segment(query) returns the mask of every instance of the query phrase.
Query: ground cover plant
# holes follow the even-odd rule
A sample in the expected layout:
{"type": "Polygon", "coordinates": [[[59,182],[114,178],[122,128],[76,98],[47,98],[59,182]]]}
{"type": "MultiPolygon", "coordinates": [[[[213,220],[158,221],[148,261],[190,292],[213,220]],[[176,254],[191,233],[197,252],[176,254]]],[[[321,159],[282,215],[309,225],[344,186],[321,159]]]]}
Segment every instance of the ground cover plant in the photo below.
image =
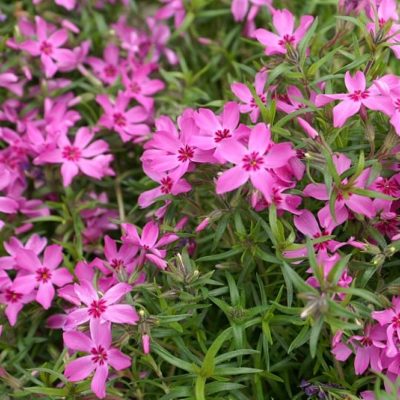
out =
{"type": "Polygon", "coordinates": [[[197,400],[334,399],[394,400],[400,398],[400,219],[400,11],[396,0],[19,0],[0,4],[0,399],[193,399],[197,400]]]}

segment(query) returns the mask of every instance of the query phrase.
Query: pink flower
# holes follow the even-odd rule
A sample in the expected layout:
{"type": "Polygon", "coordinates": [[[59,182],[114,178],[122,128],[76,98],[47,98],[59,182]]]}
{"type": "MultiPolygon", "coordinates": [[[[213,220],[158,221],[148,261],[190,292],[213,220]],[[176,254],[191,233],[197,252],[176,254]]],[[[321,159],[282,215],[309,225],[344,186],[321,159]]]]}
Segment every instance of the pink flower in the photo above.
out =
{"type": "Polygon", "coordinates": [[[10,238],[8,242],[4,241],[3,245],[9,256],[0,257],[0,269],[18,269],[18,265],[16,259],[18,252],[22,249],[31,250],[37,255],[39,255],[47,245],[47,239],[36,234],[30,236],[25,245],[21,243],[19,239],[15,237],[10,238]]]}
{"type": "Polygon", "coordinates": [[[156,188],[141,193],[138,199],[138,203],[140,207],[144,208],[149,206],[155,202],[159,197],[164,196],[170,194],[174,196],[183,193],[189,192],[192,188],[190,184],[186,180],[181,178],[181,170],[177,169],[170,173],[159,173],[150,169],[145,169],[146,174],[154,181],[159,183],[160,185],[156,188]]]}
{"type": "MultiPolygon", "coordinates": [[[[250,113],[250,118],[252,123],[256,123],[259,117],[260,113],[260,109],[255,100],[249,88],[245,84],[236,82],[231,85],[232,92],[244,103],[239,106],[240,113],[250,113]]],[[[255,79],[254,85],[256,93],[259,98],[262,104],[266,104],[267,94],[265,91],[265,86],[268,76],[267,71],[261,71],[256,74],[255,79]]]]}
{"type": "Polygon", "coordinates": [[[393,308],[388,309],[381,311],[376,311],[372,313],[372,318],[378,321],[380,325],[386,329],[387,341],[386,355],[389,357],[395,357],[399,352],[397,344],[400,339],[400,297],[394,297],[392,301],[393,308]]]}
{"type": "Polygon", "coordinates": [[[239,120],[240,117],[238,104],[234,102],[229,102],[225,104],[221,117],[217,117],[211,110],[202,108],[193,115],[194,120],[200,131],[199,133],[193,133],[192,143],[201,149],[206,150],[218,149],[224,141],[230,138],[234,138],[239,120]]]}
{"type": "Polygon", "coordinates": [[[87,62],[93,69],[97,77],[103,82],[111,86],[116,80],[120,74],[121,66],[119,56],[119,50],[117,46],[113,44],[109,44],[104,50],[103,55],[104,60],[96,57],[88,57],[87,62]]]}
{"type": "Polygon", "coordinates": [[[158,9],[154,17],[159,20],[170,19],[168,18],[174,17],[174,25],[177,30],[180,27],[184,20],[186,14],[184,5],[183,0],[159,0],[166,5],[158,9]]]}
{"type": "Polygon", "coordinates": [[[134,69],[129,75],[125,69],[122,74],[122,82],[125,88],[124,94],[128,97],[133,98],[145,107],[145,109],[149,112],[153,109],[154,101],[150,96],[164,89],[165,85],[161,80],[155,79],[151,79],[147,76],[150,74],[151,70],[150,66],[141,66],[134,69]]]}
{"type": "Polygon", "coordinates": [[[348,91],[346,94],[326,94],[318,95],[316,99],[316,104],[318,107],[326,104],[334,100],[342,100],[339,104],[334,107],[333,112],[333,117],[334,127],[338,128],[343,126],[347,120],[349,118],[359,112],[362,106],[374,110],[379,110],[386,105],[385,98],[380,93],[377,87],[373,85],[368,89],[366,89],[366,82],[364,72],[359,71],[352,77],[348,70],[345,75],[345,85],[348,91]]]}
{"type": "Polygon", "coordinates": [[[144,334],[143,336],[142,334],[142,346],[144,354],[149,354],[150,352],[150,336],[148,334],[144,334]]]}
{"type": "Polygon", "coordinates": [[[25,304],[32,302],[35,298],[35,293],[31,291],[27,293],[25,291],[21,291],[19,287],[19,280],[18,276],[14,281],[11,281],[5,272],[0,270],[0,303],[6,306],[5,310],[5,314],[11,326],[15,326],[19,312],[21,311],[25,304]]]}
{"type": "Polygon", "coordinates": [[[75,284],[74,289],[76,294],[80,300],[85,306],[71,312],[68,316],[67,321],[67,325],[72,327],[83,324],[89,321],[91,326],[98,321],[102,323],[106,321],[125,324],[136,324],[139,318],[133,306],[126,304],[116,304],[127,294],[132,290],[132,286],[125,283],[118,283],[106,291],[104,295],[100,296],[89,281],[84,280],[79,284],[75,284]]]}
{"type": "Polygon", "coordinates": [[[66,135],[61,135],[57,142],[57,147],[53,149],[48,149],[42,152],[34,161],[36,164],[55,163],[62,163],[61,170],[64,186],[69,186],[74,178],[80,171],[86,175],[96,179],[100,179],[107,175],[112,175],[113,171],[109,167],[109,163],[113,160],[113,155],[103,155],[109,148],[107,143],[103,140],[97,140],[89,144],[95,135],[89,128],[83,127],[78,130],[73,144],[69,140],[66,135]]]}
{"type": "Polygon", "coordinates": [[[95,393],[98,398],[104,398],[106,395],[106,382],[108,375],[110,366],[119,371],[128,368],[131,364],[130,358],[117,349],[111,346],[112,337],[111,332],[111,323],[106,323],[103,324],[97,323],[92,326],[90,333],[90,338],[85,334],[81,332],[65,332],[63,336],[65,344],[69,349],[91,354],[90,355],[78,358],[67,364],[64,374],[71,383],[86,379],[93,371],[94,373],[91,384],[91,390],[95,393]]]}
{"type": "Polygon", "coordinates": [[[132,107],[128,111],[127,109],[129,102],[129,98],[124,93],[120,92],[117,97],[114,103],[111,102],[107,95],[98,95],[95,100],[103,107],[104,112],[99,121],[99,124],[109,129],[116,131],[124,142],[136,139],[149,133],[149,127],[145,124],[141,124],[147,119],[148,114],[144,108],[139,106],[132,107]]]}
{"type": "Polygon", "coordinates": [[[278,35],[263,29],[257,29],[255,32],[255,36],[258,41],[265,46],[265,55],[282,54],[286,54],[289,47],[290,48],[296,48],[299,43],[302,39],[313,22],[314,18],[312,16],[306,15],[301,17],[300,24],[298,28],[294,31],[294,17],[292,13],[286,9],[282,10],[275,10],[273,13],[273,24],[278,34],[278,35]]]}
{"type": "MultiPolygon", "coordinates": [[[[348,219],[349,215],[347,209],[370,218],[374,217],[375,211],[373,203],[370,198],[356,194],[357,188],[362,189],[366,188],[368,178],[371,170],[366,168],[350,187],[348,185],[348,178],[344,179],[339,186],[335,188],[336,192],[335,211],[335,221],[331,213],[328,203],[318,212],[319,219],[324,227],[333,230],[334,227],[341,224],[348,219]]],[[[303,191],[304,195],[320,200],[328,201],[329,197],[328,190],[325,184],[308,184],[303,191]]],[[[338,174],[341,175],[351,167],[351,160],[346,156],[342,154],[334,154],[332,157],[338,174]]]]}
{"type": "Polygon", "coordinates": [[[140,237],[135,226],[127,223],[122,224],[123,230],[125,232],[121,239],[123,243],[127,243],[135,246],[140,249],[140,253],[138,263],[141,267],[146,260],[157,266],[159,269],[167,269],[167,263],[164,259],[166,255],[166,251],[159,248],[177,240],[178,236],[174,234],[167,234],[163,236],[158,240],[159,234],[159,227],[155,222],[149,221],[144,227],[140,237]]]}
{"type": "Polygon", "coordinates": [[[35,56],[40,56],[43,67],[47,78],[53,77],[59,68],[66,64],[70,63],[74,57],[74,53],[70,50],[61,47],[68,39],[68,34],[66,30],[62,29],[55,32],[48,36],[48,27],[45,21],[41,17],[37,16],[35,17],[36,27],[36,32],[37,40],[28,40],[20,44],[20,48],[35,56]]]}
{"type": "Polygon", "coordinates": [[[65,268],[57,268],[63,259],[62,247],[58,245],[49,245],[44,252],[43,261],[41,262],[36,254],[31,250],[20,249],[16,257],[17,262],[23,273],[18,276],[14,283],[15,290],[22,292],[27,294],[31,292],[37,287],[36,301],[46,309],[50,307],[55,294],[54,285],[60,287],[71,282],[73,278],[69,271],[65,268]]]}
{"type": "Polygon", "coordinates": [[[216,190],[219,195],[236,189],[244,184],[250,179],[254,187],[261,191],[267,199],[271,199],[272,195],[271,186],[274,182],[274,178],[268,170],[281,167],[287,163],[289,159],[295,155],[295,153],[290,143],[284,143],[276,144],[272,142],[269,128],[264,123],[258,123],[251,131],[247,148],[235,139],[226,139],[220,146],[220,156],[236,166],[224,172],[218,179],[216,185],[216,190]]]}

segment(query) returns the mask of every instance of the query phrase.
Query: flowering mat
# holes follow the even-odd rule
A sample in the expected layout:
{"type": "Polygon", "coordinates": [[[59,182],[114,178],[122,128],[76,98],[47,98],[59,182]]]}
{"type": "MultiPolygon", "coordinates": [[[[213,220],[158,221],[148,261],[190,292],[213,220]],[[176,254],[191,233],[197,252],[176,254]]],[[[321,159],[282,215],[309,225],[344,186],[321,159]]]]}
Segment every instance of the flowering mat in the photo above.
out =
{"type": "Polygon", "coordinates": [[[400,398],[400,207],[400,10],[396,0],[0,0],[0,379],[0,399],[219,400],[357,399],[395,400],[400,398]]]}

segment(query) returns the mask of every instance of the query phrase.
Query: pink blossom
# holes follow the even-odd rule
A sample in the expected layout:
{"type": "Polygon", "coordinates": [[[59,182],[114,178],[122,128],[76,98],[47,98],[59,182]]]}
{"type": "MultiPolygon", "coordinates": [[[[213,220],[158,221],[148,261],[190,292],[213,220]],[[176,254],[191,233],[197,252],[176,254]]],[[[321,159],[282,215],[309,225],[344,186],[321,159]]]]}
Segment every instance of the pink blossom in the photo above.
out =
{"type": "Polygon", "coordinates": [[[149,112],[153,109],[154,101],[150,96],[164,89],[165,83],[158,79],[150,79],[148,76],[152,70],[148,64],[147,66],[142,66],[135,68],[130,74],[124,69],[122,75],[122,82],[125,88],[124,94],[129,98],[133,98],[141,104],[149,112]]]}
{"type": "Polygon", "coordinates": [[[180,27],[184,20],[186,13],[184,5],[183,0],[160,0],[164,5],[158,9],[154,17],[159,20],[170,19],[168,18],[174,17],[174,25],[177,30],[180,27]]]}
{"type": "Polygon", "coordinates": [[[163,173],[159,173],[150,169],[145,169],[146,174],[154,181],[159,183],[159,187],[141,193],[138,199],[138,203],[140,207],[144,208],[149,206],[155,202],[159,197],[164,196],[170,194],[174,196],[184,193],[189,192],[192,188],[190,184],[186,180],[181,178],[181,170],[177,169],[170,173],[167,172],[163,173]]]}
{"type": "Polygon", "coordinates": [[[107,290],[104,294],[100,296],[91,283],[86,280],[82,280],[80,284],[75,284],[74,289],[77,296],[84,306],[71,312],[68,316],[66,324],[71,327],[83,324],[90,321],[91,326],[97,321],[103,322],[107,321],[115,323],[136,324],[139,318],[133,306],[126,304],[116,304],[132,290],[132,286],[125,283],[118,283],[107,290]]]}
{"type": "Polygon", "coordinates": [[[144,354],[149,354],[150,352],[150,336],[148,334],[144,334],[143,336],[142,334],[142,346],[144,354]]]}
{"type": "Polygon", "coordinates": [[[43,67],[47,78],[53,77],[59,68],[68,63],[74,58],[74,54],[71,50],[60,47],[68,40],[68,34],[66,30],[62,29],[55,32],[48,36],[48,26],[46,23],[40,16],[35,17],[36,27],[36,32],[37,40],[27,40],[19,45],[21,49],[34,56],[40,56],[43,67]]]}
{"type": "Polygon", "coordinates": [[[60,287],[72,281],[72,276],[66,268],[57,268],[63,259],[62,247],[58,245],[49,245],[44,252],[43,260],[42,262],[32,250],[20,249],[16,257],[17,262],[23,273],[18,276],[14,283],[15,290],[28,294],[32,292],[37,287],[36,301],[42,305],[47,310],[50,306],[55,294],[54,285],[60,287]]]}
{"type": "Polygon", "coordinates": [[[57,147],[43,151],[34,161],[37,164],[53,163],[62,164],[61,171],[64,186],[69,186],[74,178],[80,171],[85,174],[95,179],[100,179],[107,175],[113,175],[113,171],[110,169],[109,164],[113,159],[113,155],[103,155],[109,149],[108,144],[103,140],[97,140],[90,144],[94,136],[94,132],[85,127],[79,129],[72,144],[66,135],[61,135],[57,142],[57,147]]]}
{"type": "Polygon", "coordinates": [[[118,371],[128,368],[131,364],[130,358],[124,354],[118,349],[111,346],[112,339],[110,323],[96,323],[92,325],[90,333],[90,339],[86,334],[76,331],[68,332],[64,332],[63,336],[65,344],[69,349],[91,354],[90,355],[78,358],[68,363],[64,373],[68,380],[72,382],[80,381],[86,379],[93,371],[94,373],[91,384],[91,390],[95,393],[98,398],[104,398],[106,395],[106,382],[109,371],[109,365],[118,371]]]}
{"type": "Polygon", "coordinates": [[[255,32],[255,36],[258,41],[265,46],[265,55],[282,54],[286,54],[289,47],[290,48],[296,48],[313,22],[314,18],[308,15],[302,16],[300,22],[299,27],[294,31],[294,25],[295,21],[292,13],[286,9],[282,10],[275,10],[273,13],[273,24],[278,34],[273,33],[264,29],[257,29],[255,32]]]}
{"type": "MultiPolygon", "coordinates": [[[[249,88],[245,84],[236,82],[231,85],[232,92],[245,104],[239,105],[240,113],[250,113],[250,118],[253,124],[257,122],[260,114],[260,109],[249,88]]],[[[267,71],[261,71],[256,74],[255,79],[254,85],[255,91],[261,103],[266,104],[267,94],[265,91],[265,86],[268,76],[267,71]]]]}
{"type": "Polygon", "coordinates": [[[284,143],[276,144],[272,142],[269,128],[264,123],[258,123],[251,131],[247,148],[235,139],[230,139],[224,140],[220,147],[220,154],[222,158],[234,164],[234,167],[224,172],[218,179],[216,185],[216,190],[219,195],[236,189],[244,184],[250,179],[254,187],[262,192],[267,199],[271,199],[272,196],[271,187],[274,181],[274,176],[267,170],[281,167],[286,164],[291,157],[295,154],[290,143],[284,143]]]}
{"type": "Polygon", "coordinates": [[[121,238],[123,243],[127,243],[135,246],[140,249],[140,253],[138,263],[140,267],[146,260],[155,265],[161,269],[167,269],[167,263],[164,259],[166,255],[166,250],[159,248],[177,240],[178,236],[174,234],[167,234],[158,239],[159,235],[159,227],[155,222],[149,221],[143,228],[142,235],[139,236],[137,229],[134,225],[126,223],[122,224],[123,229],[125,233],[121,238]]]}
{"type": "MultiPolygon", "coordinates": [[[[328,203],[318,212],[319,219],[324,227],[331,229],[347,220],[349,215],[347,209],[370,218],[374,217],[375,211],[372,200],[369,198],[352,192],[358,188],[365,189],[370,172],[370,169],[366,169],[361,174],[354,182],[351,187],[347,187],[348,179],[342,180],[341,185],[336,188],[335,215],[335,219],[333,219],[328,203]]],[[[329,197],[328,190],[325,184],[316,184],[312,183],[307,185],[303,192],[305,196],[309,196],[319,200],[329,201],[329,197]]],[[[338,174],[341,175],[351,167],[351,160],[346,156],[342,154],[334,154],[332,157],[338,174]]]]}
{"type": "Polygon", "coordinates": [[[140,122],[146,121],[148,114],[144,108],[140,106],[131,107],[128,111],[129,99],[124,93],[120,92],[117,97],[114,103],[111,102],[107,95],[98,95],[95,100],[103,107],[104,112],[99,121],[99,124],[109,129],[116,131],[124,142],[137,139],[149,133],[149,126],[140,122]]]}
{"type": "Polygon", "coordinates": [[[114,44],[110,44],[105,47],[103,54],[104,60],[96,57],[88,57],[86,61],[92,68],[99,79],[103,82],[109,85],[113,85],[120,74],[121,68],[121,61],[119,55],[119,51],[118,47],[114,44]]]}
{"type": "Polygon", "coordinates": [[[394,297],[392,301],[393,307],[382,311],[374,311],[371,317],[378,321],[380,325],[386,329],[387,341],[386,355],[389,357],[393,357],[397,355],[399,351],[397,347],[397,344],[400,339],[400,297],[394,297]]]}
{"type": "Polygon", "coordinates": [[[328,94],[318,95],[316,99],[316,105],[319,107],[335,100],[342,100],[339,104],[334,107],[333,112],[333,117],[334,127],[339,128],[343,126],[347,120],[349,118],[359,112],[363,106],[373,110],[379,110],[386,106],[386,101],[378,89],[374,84],[367,90],[364,72],[358,71],[353,77],[348,70],[345,75],[345,85],[348,91],[346,94],[328,94]]]}

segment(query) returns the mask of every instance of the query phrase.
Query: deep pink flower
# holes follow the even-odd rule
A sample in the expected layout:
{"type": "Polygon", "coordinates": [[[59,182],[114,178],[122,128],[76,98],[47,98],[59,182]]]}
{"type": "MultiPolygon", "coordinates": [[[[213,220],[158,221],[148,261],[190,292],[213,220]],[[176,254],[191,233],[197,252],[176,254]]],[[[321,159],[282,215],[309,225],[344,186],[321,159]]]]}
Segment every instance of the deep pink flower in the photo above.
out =
{"type": "Polygon", "coordinates": [[[244,184],[250,179],[254,187],[262,192],[267,199],[272,199],[272,192],[271,187],[275,179],[268,170],[281,167],[287,163],[289,159],[295,155],[294,151],[290,143],[284,143],[276,144],[272,142],[269,128],[264,123],[258,123],[251,131],[247,148],[235,139],[230,139],[224,140],[220,147],[219,152],[222,158],[234,164],[234,167],[224,172],[218,179],[216,185],[216,190],[219,195],[236,189],[244,184]]]}
{"type": "Polygon", "coordinates": [[[27,293],[26,291],[21,291],[19,287],[19,278],[17,277],[13,282],[8,276],[5,272],[0,270],[0,303],[5,305],[5,314],[11,326],[15,326],[19,312],[21,311],[25,304],[32,302],[35,298],[35,292],[31,291],[27,293]]]}
{"type": "Polygon", "coordinates": [[[371,317],[378,321],[380,325],[386,329],[387,341],[386,355],[389,357],[393,357],[397,355],[399,351],[397,344],[400,339],[400,297],[394,297],[392,301],[393,307],[382,311],[374,311],[371,317]]]}
{"type": "Polygon", "coordinates": [[[103,155],[109,148],[107,143],[103,140],[97,140],[90,144],[94,136],[94,132],[84,126],[77,131],[73,145],[66,135],[62,135],[58,138],[57,147],[43,151],[34,161],[37,164],[53,163],[62,164],[61,171],[64,186],[69,186],[74,178],[80,171],[89,176],[96,179],[100,179],[107,175],[112,175],[113,171],[110,169],[109,164],[113,159],[113,155],[103,155]]]}
{"type": "Polygon", "coordinates": [[[127,110],[129,103],[129,98],[124,93],[120,92],[117,97],[114,103],[112,103],[107,95],[98,95],[95,100],[103,107],[104,112],[99,121],[99,124],[109,129],[116,131],[124,142],[137,139],[149,133],[149,126],[141,122],[147,121],[148,113],[142,106],[135,106],[127,110]]]}
{"type": "Polygon", "coordinates": [[[339,104],[334,107],[333,112],[333,117],[334,127],[338,128],[343,126],[347,120],[349,118],[359,112],[362,106],[374,110],[381,110],[387,103],[385,98],[381,94],[378,88],[374,84],[367,90],[364,72],[358,71],[353,77],[348,70],[345,75],[345,85],[348,91],[346,94],[326,94],[318,95],[316,99],[316,105],[319,107],[335,100],[342,100],[339,104]]]}
{"type": "Polygon", "coordinates": [[[84,306],[71,312],[68,316],[67,321],[67,326],[77,326],[89,321],[91,325],[97,321],[103,322],[107,321],[115,323],[132,324],[136,324],[139,318],[133,306],[126,304],[116,304],[132,290],[132,286],[125,283],[119,283],[108,289],[104,294],[100,296],[91,283],[85,280],[79,284],[75,284],[74,289],[76,294],[84,306]]]}
{"type": "MultiPolygon", "coordinates": [[[[236,82],[231,85],[232,92],[245,104],[239,105],[240,113],[250,113],[250,118],[252,123],[256,123],[259,117],[260,113],[260,109],[253,96],[250,90],[245,84],[236,82]]],[[[255,91],[261,102],[261,103],[266,104],[267,94],[265,91],[265,86],[268,76],[267,72],[262,70],[256,74],[255,79],[254,85],[255,91]]]]}
{"type": "Polygon", "coordinates": [[[154,101],[151,96],[165,88],[165,83],[158,79],[151,79],[147,76],[151,73],[151,65],[143,65],[145,66],[140,66],[134,69],[129,73],[124,69],[122,75],[122,82],[125,88],[124,94],[128,97],[134,99],[144,106],[145,109],[149,112],[153,109],[154,101]]]}
{"type": "Polygon", "coordinates": [[[138,202],[139,206],[143,208],[147,207],[154,203],[159,197],[164,196],[170,194],[174,196],[183,193],[189,192],[192,188],[190,184],[186,180],[181,178],[182,173],[180,169],[176,169],[176,170],[170,173],[159,173],[154,171],[150,169],[145,169],[146,174],[154,181],[159,183],[159,186],[153,189],[144,192],[139,195],[138,202]]]}
{"type": "MultiPolygon", "coordinates": [[[[355,213],[363,215],[369,218],[374,217],[375,211],[373,203],[370,198],[353,193],[352,190],[359,188],[366,189],[368,178],[370,173],[370,169],[365,169],[355,181],[351,187],[346,186],[348,182],[347,178],[342,181],[340,186],[335,188],[337,195],[335,203],[335,220],[333,220],[328,203],[318,212],[319,219],[324,227],[333,230],[334,227],[343,223],[348,219],[348,209],[355,213]]],[[[305,196],[309,196],[319,200],[329,201],[329,197],[328,190],[325,184],[312,184],[307,185],[303,192],[305,196]]],[[[334,154],[333,159],[338,175],[341,175],[351,167],[351,160],[343,154],[334,154]]]]}
{"type": "Polygon", "coordinates": [[[174,25],[177,30],[180,27],[184,20],[186,13],[184,5],[183,0],[160,0],[164,5],[158,9],[155,15],[155,18],[161,20],[168,19],[174,16],[174,25]]]}
{"type": "Polygon", "coordinates": [[[158,239],[159,235],[159,227],[154,221],[149,221],[143,228],[142,235],[139,236],[137,229],[134,225],[126,223],[122,224],[124,234],[121,239],[123,243],[127,243],[135,246],[140,249],[140,253],[138,263],[140,267],[146,260],[155,265],[161,269],[167,269],[167,263],[164,259],[166,255],[166,250],[159,248],[177,240],[178,236],[174,234],[167,234],[158,239]]]}
{"type": "Polygon", "coordinates": [[[3,245],[9,256],[0,257],[0,269],[19,269],[16,259],[18,253],[21,249],[25,249],[33,251],[37,255],[39,255],[47,245],[47,239],[36,234],[30,236],[25,245],[17,238],[13,237],[3,243],[3,245]]]}
{"type": "Polygon", "coordinates": [[[265,55],[282,54],[286,54],[288,48],[296,48],[299,43],[302,39],[313,22],[314,18],[308,15],[302,16],[300,22],[299,27],[294,31],[294,25],[295,21],[292,13],[286,9],[282,10],[275,10],[273,13],[273,24],[278,34],[273,33],[264,29],[257,29],[255,32],[255,36],[258,41],[265,46],[265,55]]]}
{"type": "Polygon", "coordinates": [[[119,51],[118,47],[114,44],[110,44],[105,47],[103,54],[104,60],[96,57],[88,57],[86,62],[91,66],[95,73],[98,78],[103,82],[111,86],[116,80],[120,74],[121,70],[121,63],[119,55],[119,51]]]}
{"type": "Polygon", "coordinates": [[[34,56],[40,56],[43,67],[47,78],[51,78],[63,64],[68,64],[75,56],[72,51],[61,47],[68,39],[68,32],[63,29],[57,31],[48,36],[48,27],[46,22],[40,17],[36,15],[35,19],[36,25],[36,34],[37,40],[28,40],[20,44],[19,47],[34,56]]]}
{"type": "Polygon", "coordinates": [[[71,282],[73,278],[69,271],[65,268],[57,268],[63,259],[62,247],[55,244],[47,247],[44,252],[43,261],[40,261],[37,255],[32,250],[20,249],[16,257],[17,262],[21,270],[24,270],[24,275],[20,274],[14,283],[15,290],[22,292],[27,294],[31,292],[37,287],[36,301],[42,305],[46,310],[50,307],[55,294],[54,285],[60,287],[71,282]]]}
{"type": "Polygon", "coordinates": [[[98,398],[104,398],[106,395],[106,383],[109,371],[109,365],[118,371],[128,368],[131,364],[130,358],[124,354],[118,349],[111,346],[112,339],[110,323],[94,323],[90,332],[90,338],[85,334],[81,332],[65,332],[63,336],[65,344],[69,349],[91,354],[90,355],[78,358],[68,363],[64,373],[68,380],[72,382],[80,381],[86,379],[93,371],[94,373],[91,384],[91,390],[95,393],[98,398]]]}

